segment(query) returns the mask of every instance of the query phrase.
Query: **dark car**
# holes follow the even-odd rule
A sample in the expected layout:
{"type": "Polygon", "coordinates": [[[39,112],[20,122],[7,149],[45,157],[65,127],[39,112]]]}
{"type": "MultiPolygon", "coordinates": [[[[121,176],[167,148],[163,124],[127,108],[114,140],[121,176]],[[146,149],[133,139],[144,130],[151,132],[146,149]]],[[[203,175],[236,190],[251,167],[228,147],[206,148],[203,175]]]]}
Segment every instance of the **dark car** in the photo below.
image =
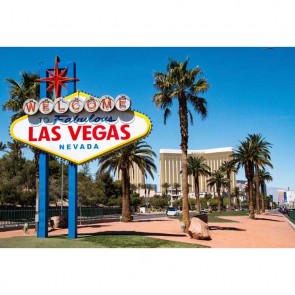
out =
{"type": "Polygon", "coordinates": [[[290,211],[286,208],[282,208],[280,212],[284,214],[288,214],[288,211],[290,211]]]}

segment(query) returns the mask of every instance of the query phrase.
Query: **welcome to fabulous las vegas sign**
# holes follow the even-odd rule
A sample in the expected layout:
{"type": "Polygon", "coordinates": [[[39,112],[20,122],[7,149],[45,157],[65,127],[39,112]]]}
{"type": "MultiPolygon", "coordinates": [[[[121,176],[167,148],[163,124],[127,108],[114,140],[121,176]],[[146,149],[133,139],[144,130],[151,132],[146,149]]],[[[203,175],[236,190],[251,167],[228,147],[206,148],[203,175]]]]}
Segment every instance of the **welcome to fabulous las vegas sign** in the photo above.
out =
{"type": "Polygon", "coordinates": [[[26,115],[13,122],[10,128],[11,135],[14,139],[41,150],[60,157],[69,161],[75,164],[83,164],[111,151],[127,145],[147,136],[151,130],[151,123],[148,117],[141,113],[130,110],[131,102],[130,98],[125,94],[118,95],[115,99],[108,95],[97,98],[86,93],[78,91],[64,98],[60,97],[54,100],[46,98],[40,100],[39,102],[33,99],[29,99],[24,102],[23,109],[26,115]]]}

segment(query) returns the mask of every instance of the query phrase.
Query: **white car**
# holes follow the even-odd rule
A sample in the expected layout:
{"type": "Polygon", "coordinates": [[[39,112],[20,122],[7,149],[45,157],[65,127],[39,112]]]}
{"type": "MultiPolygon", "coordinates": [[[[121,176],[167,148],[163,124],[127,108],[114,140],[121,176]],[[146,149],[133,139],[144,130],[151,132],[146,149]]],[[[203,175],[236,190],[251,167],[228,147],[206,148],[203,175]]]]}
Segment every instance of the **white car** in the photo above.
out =
{"type": "Polygon", "coordinates": [[[166,214],[168,216],[179,216],[179,210],[177,208],[171,207],[167,209],[166,214]]]}

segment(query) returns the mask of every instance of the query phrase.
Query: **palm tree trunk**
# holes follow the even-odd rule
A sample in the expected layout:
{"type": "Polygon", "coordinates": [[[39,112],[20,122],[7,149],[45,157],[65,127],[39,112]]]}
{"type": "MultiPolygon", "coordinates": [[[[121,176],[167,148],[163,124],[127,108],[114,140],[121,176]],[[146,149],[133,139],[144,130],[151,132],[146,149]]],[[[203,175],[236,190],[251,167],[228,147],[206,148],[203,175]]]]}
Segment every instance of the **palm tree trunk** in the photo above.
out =
{"type": "Polygon", "coordinates": [[[187,155],[186,153],[182,151],[182,164],[181,162],[182,170],[182,189],[183,187],[182,196],[182,207],[183,221],[186,227],[185,228],[185,232],[188,232],[188,230],[190,223],[189,216],[188,197],[188,191],[187,172],[187,155]]]}
{"type": "Polygon", "coordinates": [[[182,154],[181,159],[182,159],[181,163],[182,173],[182,207],[183,221],[185,225],[185,232],[189,232],[188,231],[190,224],[189,214],[188,197],[188,184],[187,161],[188,139],[188,121],[187,117],[188,113],[185,96],[181,96],[180,98],[179,96],[179,113],[180,119],[181,141],[181,146],[182,154]]]}
{"type": "Polygon", "coordinates": [[[199,185],[198,176],[196,176],[194,177],[195,185],[195,189],[196,205],[196,212],[199,213],[200,213],[200,206],[199,191],[199,185]]]}
{"type": "Polygon", "coordinates": [[[229,182],[228,187],[228,211],[232,210],[231,209],[231,184],[230,173],[227,173],[227,177],[229,182]]]}
{"type": "Polygon", "coordinates": [[[220,189],[217,188],[218,202],[218,212],[221,212],[221,193],[220,189]]]}
{"type": "Polygon", "coordinates": [[[255,170],[256,174],[255,181],[255,186],[256,202],[256,214],[260,214],[260,205],[259,188],[259,168],[257,164],[255,166],[255,170]]]}
{"type": "Polygon", "coordinates": [[[264,188],[264,183],[261,183],[261,201],[262,201],[261,205],[261,209],[262,213],[265,213],[265,203],[264,188]]]}
{"type": "Polygon", "coordinates": [[[128,172],[125,168],[123,171],[122,169],[122,222],[130,222],[131,220],[130,201],[129,195],[130,183],[128,172]]]}
{"type": "Polygon", "coordinates": [[[254,219],[255,219],[254,209],[253,194],[253,179],[249,178],[251,179],[248,179],[248,184],[249,200],[249,218],[254,219]]]}

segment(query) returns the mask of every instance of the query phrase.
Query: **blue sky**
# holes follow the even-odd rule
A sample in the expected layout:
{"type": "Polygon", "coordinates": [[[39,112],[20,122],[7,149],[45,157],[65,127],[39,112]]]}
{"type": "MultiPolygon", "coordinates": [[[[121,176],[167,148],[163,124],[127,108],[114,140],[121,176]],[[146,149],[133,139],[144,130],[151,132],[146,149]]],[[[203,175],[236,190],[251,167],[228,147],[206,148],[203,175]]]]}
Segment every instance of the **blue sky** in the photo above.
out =
{"type": "MultiPolygon", "coordinates": [[[[267,49],[255,47],[238,48],[232,47],[194,47],[190,48],[184,47],[175,48],[171,47],[126,47],[122,48],[118,47],[106,48],[100,47],[68,47],[62,48],[30,47],[22,47],[10,48],[0,47],[0,99],[1,105],[7,100],[9,85],[4,78],[12,78],[19,81],[19,71],[38,72],[40,63],[53,64],[55,56],[59,56],[62,62],[75,61],[77,65],[77,77],[81,80],[77,84],[77,89],[99,96],[108,94],[114,97],[121,93],[127,94],[132,99],[132,109],[140,111],[146,114],[151,118],[153,125],[152,133],[146,140],[158,155],[160,149],[178,149],[180,142],[179,123],[176,100],[173,109],[173,115],[167,120],[167,125],[163,125],[163,112],[157,109],[152,102],[152,98],[156,91],[153,86],[153,79],[155,71],[165,71],[169,57],[182,61],[189,57],[189,67],[200,66],[204,72],[203,76],[208,80],[211,88],[203,95],[208,101],[208,116],[206,120],[202,120],[195,115],[195,126],[190,126],[189,141],[189,149],[205,149],[231,146],[236,147],[249,133],[261,133],[267,140],[273,144],[272,153],[272,162],[275,168],[270,171],[275,180],[268,185],[286,188],[295,188],[293,168],[295,164],[293,153],[295,142],[295,126],[294,122],[295,92],[295,48],[281,48],[267,49]]],[[[1,112],[0,141],[5,142],[11,140],[8,130],[9,129],[11,112],[1,112]]],[[[97,162],[90,163],[92,172],[96,172],[97,162]]],[[[159,183],[158,175],[155,175],[155,180],[148,179],[148,182],[159,183]]],[[[242,170],[238,173],[238,179],[244,179],[244,174],[242,170]]],[[[157,166],[160,159],[156,159],[157,166]]]]}

